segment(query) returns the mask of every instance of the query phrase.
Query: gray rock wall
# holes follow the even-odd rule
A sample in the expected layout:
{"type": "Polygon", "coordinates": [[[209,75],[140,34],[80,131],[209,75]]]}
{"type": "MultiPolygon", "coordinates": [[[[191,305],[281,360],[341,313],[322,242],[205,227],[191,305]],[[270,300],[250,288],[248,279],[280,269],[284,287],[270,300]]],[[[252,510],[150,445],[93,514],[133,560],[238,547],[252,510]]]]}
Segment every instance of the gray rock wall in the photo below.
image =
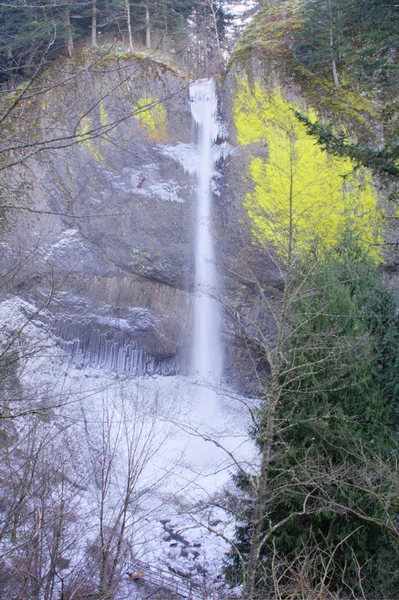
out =
{"type": "MultiPolygon", "coordinates": [[[[37,109],[41,115],[37,123],[45,136],[51,128],[60,137],[76,131],[80,141],[67,148],[44,153],[24,167],[16,168],[11,176],[18,185],[17,210],[8,211],[6,224],[1,237],[3,252],[3,272],[11,282],[10,292],[28,299],[38,307],[39,317],[53,331],[62,346],[80,366],[87,364],[119,370],[132,374],[187,372],[191,342],[191,300],[189,292],[193,285],[193,213],[194,181],[177,160],[180,152],[191,143],[192,127],[186,77],[164,64],[146,59],[113,57],[87,71],[81,71],[76,78],[49,91],[37,109]],[[90,139],[87,133],[97,129],[103,134],[90,139]]],[[[68,66],[79,72],[83,65],[68,66]]]]}
{"type": "MultiPolygon", "coordinates": [[[[61,347],[78,367],[91,366],[119,371],[131,375],[189,373],[192,336],[192,295],[194,288],[194,232],[196,184],[193,174],[197,166],[194,141],[197,135],[192,123],[186,75],[160,62],[124,56],[109,57],[88,70],[88,58],[76,65],[67,61],[59,77],[62,83],[66,68],[79,74],[59,86],[55,73],[49,82],[51,88],[36,107],[38,134],[62,137],[77,133],[78,139],[70,147],[48,151],[12,173],[18,209],[8,211],[0,242],[3,250],[3,269],[11,291],[38,307],[38,319],[51,330],[61,347]]],[[[245,176],[252,152],[236,144],[232,114],[232,79],[219,89],[220,119],[224,133],[217,141],[217,161],[213,184],[214,192],[213,228],[222,283],[221,301],[224,306],[223,336],[226,349],[226,374],[228,381],[252,390],[254,377],[253,361],[239,319],[255,315],[257,288],[248,284],[260,262],[252,251],[242,202],[250,186],[245,176]]]]}

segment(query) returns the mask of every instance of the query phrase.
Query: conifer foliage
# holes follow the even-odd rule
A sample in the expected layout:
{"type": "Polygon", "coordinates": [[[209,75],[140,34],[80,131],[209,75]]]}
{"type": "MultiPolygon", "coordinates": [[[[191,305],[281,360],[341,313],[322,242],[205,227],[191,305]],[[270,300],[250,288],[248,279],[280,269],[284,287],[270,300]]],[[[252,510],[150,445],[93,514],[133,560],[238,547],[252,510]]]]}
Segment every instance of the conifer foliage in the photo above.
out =
{"type": "Polygon", "coordinates": [[[235,551],[230,554],[226,572],[231,582],[244,581],[244,598],[366,598],[394,598],[399,584],[398,558],[399,554],[398,515],[397,437],[399,380],[398,369],[399,325],[393,292],[375,267],[353,243],[347,239],[338,250],[322,261],[313,261],[312,267],[298,269],[288,284],[292,298],[280,351],[279,372],[272,375],[266,384],[265,403],[260,413],[258,426],[253,433],[261,453],[265,452],[270,421],[270,407],[277,395],[268,469],[256,477],[240,472],[235,478],[241,492],[238,508],[235,551]],[[260,536],[255,540],[254,534],[259,514],[261,518],[260,536]],[[258,545],[255,555],[253,544],[258,545]]]}
{"type": "Polygon", "coordinates": [[[308,134],[316,138],[322,149],[335,156],[344,157],[348,157],[356,164],[369,168],[377,174],[385,174],[391,177],[399,178],[399,145],[388,145],[383,148],[376,150],[369,147],[363,147],[348,140],[347,134],[342,130],[337,134],[333,132],[333,127],[329,124],[325,124],[318,121],[313,122],[307,117],[298,111],[295,114],[299,121],[305,125],[308,134]]]}
{"type": "Polygon", "coordinates": [[[398,3],[394,0],[312,0],[304,2],[302,22],[303,26],[295,41],[294,51],[297,62],[316,73],[328,76],[332,72],[336,89],[340,87],[340,67],[345,71],[346,85],[350,82],[352,86],[361,88],[370,78],[374,79],[375,85],[394,91],[397,84],[397,54],[399,50],[399,39],[397,26],[398,12],[398,3]]]}
{"type": "Polygon", "coordinates": [[[227,5],[234,4],[234,0],[152,0],[33,0],[4,0],[0,5],[0,81],[14,81],[27,76],[39,65],[63,54],[70,58],[78,44],[97,46],[105,42],[133,47],[133,41],[137,44],[143,44],[150,50],[170,50],[181,62],[185,59],[189,66],[198,69],[208,68],[210,62],[220,56],[225,44],[226,32],[232,19],[227,5]]]}

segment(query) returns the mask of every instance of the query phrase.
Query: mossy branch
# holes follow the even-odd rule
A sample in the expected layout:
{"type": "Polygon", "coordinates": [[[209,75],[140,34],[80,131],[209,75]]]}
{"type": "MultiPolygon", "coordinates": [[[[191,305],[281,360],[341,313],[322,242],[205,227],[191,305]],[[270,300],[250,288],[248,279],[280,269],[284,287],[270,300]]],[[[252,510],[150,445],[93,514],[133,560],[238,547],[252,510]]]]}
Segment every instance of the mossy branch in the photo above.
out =
{"type": "Polygon", "coordinates": [[[391,146],[387,146],[379,150],[374,150],[369,147],[365,147],[349,142],[347,136],[343,130],[335,134],[331,125],[321,123],[318,121],[313,122],[300,111],[294,110],[295,116],[305,127],[308,134],[314,137],[322,149],[335,156],[342,157],[346,157],[354,161],[357,165],[369,168],[374,172],[385,173],[393,177],[399,177],[399,145],[391,146]]]}

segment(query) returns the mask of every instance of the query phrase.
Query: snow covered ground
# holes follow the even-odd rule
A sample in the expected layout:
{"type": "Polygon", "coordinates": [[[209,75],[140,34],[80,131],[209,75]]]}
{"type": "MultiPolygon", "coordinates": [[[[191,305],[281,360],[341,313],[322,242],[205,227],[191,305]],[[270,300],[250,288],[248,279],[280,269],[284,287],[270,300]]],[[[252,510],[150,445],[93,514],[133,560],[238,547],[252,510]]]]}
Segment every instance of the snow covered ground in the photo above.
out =
{"type": "MultiPolygon", "coordinates": [[[[140,505],[136,523],[137,534],[136,557],[145,562],[165,568],[170,566],[184,575],[205,573],[211,579],[217,578],[226,547],[225,541],[216,534],[211,534],[208,527],[228,537],[232,534],[232,523],[222,511],[212,506],[212,502],[237,470],[236,462],[248,470],[254,466],[255,456],[254,448],[248,438],[250,422],[247,407],[235,394],[225,395],[208,390],[213,399],[212,413],[197,402],[198,385],[193,379],[174,377],[149,377],[124,380],[114,374],[102,374],[94,370],[78,370],[56,359],[26,374],[29,385],[46,393],[51,384],[53,396],[66,402],[62,418],[72,420],[77,439],[82,439],[85,428],[88,444],[98,449],[103,431],[104,420],[110,423],[112,439],[121,438],[120,427],[127,418],[127,432],[141,436],[137,442],[141,471],[137,483],[137,493],[140,497],[140,505]]],[[[118,444],[119,460],[124,461],[123,441],[118,444]]],[[[127,474],[122,465],[120,471],[121,483],[127,474]]],[[[119,493],[116,483],[114,493],[119,493]]]]}
{"type": "Polygon", "coordinates": [[[214,504],[225,485],[231,487],[231,476],[241,465],[246,471],[255,469],[257,453],[248,435],[254,403],[226,390],[211,388],[193,378],[159,376],[130,378],[120,374],[87,368],[77,368],[47,334],[35,316],[27,321],[27,315],[35,315],[34,307],[15,298],[0,305],[1,336],[4,340],[11,331],[19,333],[21,354],[27,347],[37,349],[26,362],[22,362],[20,376],[26,396],[34,399],[34,405],[48,408],[49,426],[67,431],[68,439],[73,441],[73,467],[76,472],[89,473],[85,497],[88,531],[92,531],[96,525],[104,448],[111,448],[114,455],[114,473],[105,501],[109,511],[114,510],[123,496],[125,483],[130,472],[134,475],[134,493],[131,499],[130,537],[133,541],[132,564],[136,560],[184,576],[189,576],[199,584],[204,580],[211,586],[217,587],[228,538],[233,534],[233,523],[226,513],[214,504]]]}

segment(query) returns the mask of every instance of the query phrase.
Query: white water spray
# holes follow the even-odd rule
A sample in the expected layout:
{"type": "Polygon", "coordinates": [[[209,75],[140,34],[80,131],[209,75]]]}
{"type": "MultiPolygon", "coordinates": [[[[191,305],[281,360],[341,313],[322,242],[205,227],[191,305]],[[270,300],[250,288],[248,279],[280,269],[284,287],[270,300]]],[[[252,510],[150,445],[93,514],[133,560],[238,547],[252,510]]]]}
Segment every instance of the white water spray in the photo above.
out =
{"type": "Polygon", "coordinates": [[[214,243],[211,225],[212,199],[211,183],[214,170],[216,153],[213,152],[218,133],[217,110],[217,99],[213,80],[204,79],[192,83],[190,87],[191,107],[193,119],[199,127],[196,170],[198,182],[195,245],[195,282],[196,290],[194,310],[194,326],[193,371],[204,382],[216,384],[222,379],[223,353],[220,332],[221,310],[217,300],[218,290],[218,276],[215,261],[214,243]]]}

